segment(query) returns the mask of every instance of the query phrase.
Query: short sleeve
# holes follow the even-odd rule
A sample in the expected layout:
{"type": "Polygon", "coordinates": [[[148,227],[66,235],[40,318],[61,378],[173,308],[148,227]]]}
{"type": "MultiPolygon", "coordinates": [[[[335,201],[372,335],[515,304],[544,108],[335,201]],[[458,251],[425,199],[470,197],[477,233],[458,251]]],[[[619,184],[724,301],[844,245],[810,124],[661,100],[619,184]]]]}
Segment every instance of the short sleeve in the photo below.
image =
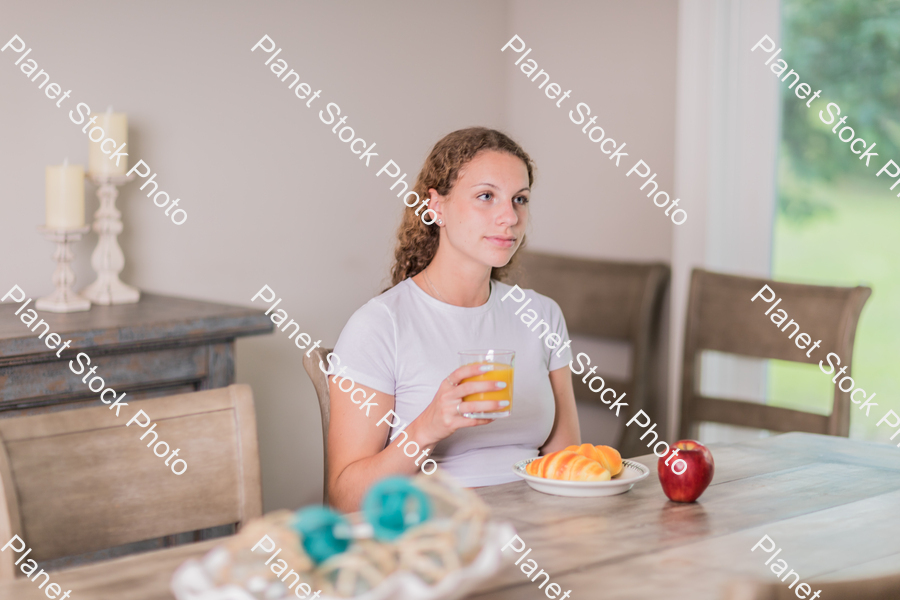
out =
{"type": "Polygon", "coordinates": [[[567,328],[563,314],[559,306],[554,300],[547,298],[550,308],[552,332],[559,336],[560,342],[551,352],[548,370],[552,371],[568,365],[572,360],[572,353],[570,345],[565,344],[569,341],[567,328]]]}
{"type": "Polygon", "coordinates": [[[340,359],[338,370],[345,369],[343,375],[362,385],[389,395],[395,395],[397,354],[396,329],[394,320],[387,307],[376,301],[370,301],[354,313],[343,329],[333,351],[340,359]]]}

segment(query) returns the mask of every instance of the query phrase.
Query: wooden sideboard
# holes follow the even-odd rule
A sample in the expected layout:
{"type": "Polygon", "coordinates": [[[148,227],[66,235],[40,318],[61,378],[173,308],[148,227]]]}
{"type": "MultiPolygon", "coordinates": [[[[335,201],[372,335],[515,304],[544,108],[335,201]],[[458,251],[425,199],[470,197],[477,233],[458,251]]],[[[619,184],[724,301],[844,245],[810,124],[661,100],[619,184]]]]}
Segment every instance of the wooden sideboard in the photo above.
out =
{"type": "Polygon", "coordinates": [[[80,351],[86,352],[108,386],[119,392],[128,392],[131,399],[173,394],[226,386],[234,382],[234,340],[238,337],[273,332],[274,324],[260,310],[144,293],[138,303],[113,306],[93,306],[86,312],[61,314],[38,310],[39,314],[64,341],[71,339],[73,343],[58,356],[37,337],[43,328],[34,333],[25,325],[15,313],[21,304],[0,304],[0,418],[101,404],[97,395],[69,369],[68,363],[80,351]]]}

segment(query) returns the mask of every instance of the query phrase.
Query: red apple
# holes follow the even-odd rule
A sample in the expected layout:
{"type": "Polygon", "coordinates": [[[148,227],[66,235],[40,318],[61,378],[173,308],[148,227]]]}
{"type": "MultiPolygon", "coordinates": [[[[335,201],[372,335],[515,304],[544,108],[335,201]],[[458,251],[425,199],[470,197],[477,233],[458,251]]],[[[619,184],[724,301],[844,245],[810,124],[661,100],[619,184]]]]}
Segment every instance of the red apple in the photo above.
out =
{"type": "Polygon", "coordinates": [[[658,475],[663,491],[670,500],[677,502],[693,502],[703,493],[713,479],[714,471],[714,463],[712,455],[706,447],[694,440],[681,440],[676,443],[665,456],[661,457],[658,462],[658,475]]]}

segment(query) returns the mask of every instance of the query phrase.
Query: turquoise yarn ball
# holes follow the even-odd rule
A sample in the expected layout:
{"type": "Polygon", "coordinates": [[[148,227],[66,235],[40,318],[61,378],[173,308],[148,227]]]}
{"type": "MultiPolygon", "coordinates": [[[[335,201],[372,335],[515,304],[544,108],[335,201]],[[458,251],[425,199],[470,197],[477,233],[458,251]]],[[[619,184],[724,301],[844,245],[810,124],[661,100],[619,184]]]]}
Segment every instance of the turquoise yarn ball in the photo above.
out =
{"type": "Polygon", "coordinates": [[[331,509],[320,506],[311,506],[297,512],[292,526],[302,537],[303,548],[313,561],[320,563],[334,555],[344,552],[350,544],[350,540],[337,537],[334,530],[339,527],[349,531],[349,523],[343,515],[331,509]]]}
{"type": "Polygon", "coordinates": [[[424,522],[430,517],[431,505],[429,498],[420,490],[403,477],[391,477],[382,480],[373,486],[366,496],[363,503],[363,513],[367,521],[372,525],[375,538],[382,540],[394,540],[409,528],[424,522]]]}

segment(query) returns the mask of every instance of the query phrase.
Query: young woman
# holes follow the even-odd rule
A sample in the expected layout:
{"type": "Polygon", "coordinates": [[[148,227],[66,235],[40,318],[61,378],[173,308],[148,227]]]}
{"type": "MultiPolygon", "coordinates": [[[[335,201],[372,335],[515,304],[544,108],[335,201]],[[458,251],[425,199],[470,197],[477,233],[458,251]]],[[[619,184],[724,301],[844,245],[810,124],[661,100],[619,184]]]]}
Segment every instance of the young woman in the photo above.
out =
{"type": "MultiPolygon", "coordinates": [[[[342,510],[356,510],[370,484],[389,474],[416,474],[422,463],[421,454],[408,457],[401,448],[406,440],[412,440],[447,472],[468,487],[491,485],[518,480],[511,470],[514,462],[581,443],[570,370],[571,350],[553,351],[514,314],[520,305],[500,300],[512,287],[501,282],[514,253],[522,246],[529,219],[529,198],[533,181],[533,164],[522,148],[503,133],[485,128],[469,128],[451,133],[435,144],[411,190],[428,201],[429,213],[414,207],[406,209],[399,231],[392,276],[392,287],[360,308],[347,323],[334,349],[345,375],[361,387],[377,406],[364,408],[337,386],[343,380],[329,377],[331,405],[328,450],[328,487],[330,502],[342,510]],[[516,351],[512,415],[497,420],[468,418],[465,414],[502,408],[500,401],[460,402],[465,395],[498,390],[502,385],[492,381],[460,382],[481,373],[478,365],[459,366],[458,351],[490,349],[516,351]],[[407,426],[402,433],[389,431],[391,409],[407,426]],[[389,420],[375,426],[387,414],[389,420]]],[[[531,306],[561,339],[569,338],[562,313],[555,301],[529,290],[531,306]]]]}

